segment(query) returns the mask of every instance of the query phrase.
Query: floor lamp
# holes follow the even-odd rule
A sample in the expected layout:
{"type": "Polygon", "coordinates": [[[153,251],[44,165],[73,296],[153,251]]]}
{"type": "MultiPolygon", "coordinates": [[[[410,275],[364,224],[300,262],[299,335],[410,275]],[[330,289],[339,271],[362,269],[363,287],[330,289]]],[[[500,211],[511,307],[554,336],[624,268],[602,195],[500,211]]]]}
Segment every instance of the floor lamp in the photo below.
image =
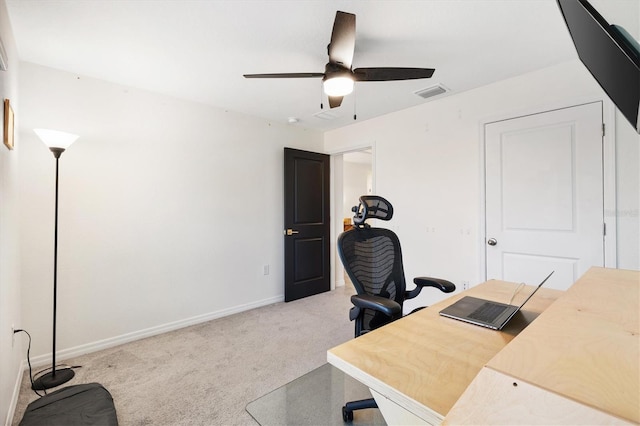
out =
{"type": "Polygon", "coordinates": [[[51,371],[38,378],[33,382],[32,387],[35,390],[42,390],[55,387],[67,382],[74,377],[74,371],[69,368],[65,368],[56,370],[56,324],[57,302],[57,262],[58,230],[58,162],[60,156],[79,136],[59,131],[45,129],[33,129],[38,136],[49,148],[52,152],[56,160],[55,197],[55,216],[54,239],[54,258],[53,281],[53,338],[52,361],[51,371]]]}

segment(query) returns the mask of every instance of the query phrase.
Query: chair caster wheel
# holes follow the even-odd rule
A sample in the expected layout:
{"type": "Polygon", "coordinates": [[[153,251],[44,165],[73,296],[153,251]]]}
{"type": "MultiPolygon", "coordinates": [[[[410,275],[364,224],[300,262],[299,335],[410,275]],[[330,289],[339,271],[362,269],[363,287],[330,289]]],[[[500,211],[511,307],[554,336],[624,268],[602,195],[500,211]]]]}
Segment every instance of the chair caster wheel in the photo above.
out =
{"type": "Polygon", "coordinates": [[[352,422],[354,417],[353,415],[353,411],[349,410],[347,410],[346,406],[343,406],[342,409],[343,422],[352,422]]]}

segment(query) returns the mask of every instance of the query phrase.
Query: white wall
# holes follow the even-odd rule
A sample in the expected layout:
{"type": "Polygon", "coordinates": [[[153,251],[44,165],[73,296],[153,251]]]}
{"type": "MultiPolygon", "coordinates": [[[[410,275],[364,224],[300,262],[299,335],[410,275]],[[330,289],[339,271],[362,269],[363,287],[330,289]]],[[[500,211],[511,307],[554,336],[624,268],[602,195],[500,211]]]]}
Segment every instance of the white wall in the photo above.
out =
{"type": "MultiPolygon", "coordinates": [[[[11,329],[12,325],[21,327],[19,251],[20,245],[18,229],[19,225],[18,159],[21,151],[21,142],[19,134],[15,134],[14,150],[10,151],[0,142],[0,424],[5,424],[13,403],[12,398],[15,394],[15,385],[20,375],[20,360],[24,357],[22,341],[22,335],[17,336],[14,344],[11,329]]],[[[8,62],[8,71],[0,71],[0,100],[10,99],[16,122],[20,121],[22,111],[18,97],[18,61],[15,43],[4,0],[0,0],[0,37],[6,53],[8,62]]],[[[3,120],[3,108],[0,106],[0,124],[3,120]]],[[[3,126],[0,125],[0,141],[3,138],[3,126]]]]}
{"type": "Polygon", "coordinates": [[[354,214],[351,209],[358,204],[359,197],[371,193],[371,179],[372,169],[371,164],[345,161],[343,164],[343,178],[344,182],[343,195],[343,218],[352,218],[354,214]]]}
{"type": "MultiPolygon", "coordinates": [[[[459,286],[464,280],[473,284],[485,280],[481,275],[482,225],[481,173],[482,123],[489,119],[576,103],[585,99],[604,98],[604,94],[579,61],[572,61],[467,92],[456,94],[409,109],[325,133],[325,150],[330,152],[368,144],[375,145],[375,178],[377,193],[389,199],[394,204],[394,218],[388,225],[398,233],[402,243],[405,269],[408,280],[420,275],[429,275],[450,279],[459,286]]],[[[616,145],[618,157],[617,182],[618,213],[626,216],[618,222],[618,264],[620,268],[640,269],[638,201],[639,186],[640,139],[628,123],[616,120],[616,145]]],[[[423,293],[418,301],[410,305],[428,304],[444,296],[434,291],[423,293]]]]}
{"type": "Polygon", "coordinates": [[[283,299],[283,146],[316,151],[323,150],[321,133],[273,123],[214,108],[22,62],[20,81],[23,115],[20,128],[22,148],[20,171],[22,206],[22,292],[24,324],[34,335],[32,355],[50,354],[54,184],[55,159],[30,129],[41,127],[78,133],[81,137],[60,157],[58,348],[64,352],[88,350],[227,313],[283,299]],[[269,264],[271,275],[263,276],[263,266],[269,264]]]}

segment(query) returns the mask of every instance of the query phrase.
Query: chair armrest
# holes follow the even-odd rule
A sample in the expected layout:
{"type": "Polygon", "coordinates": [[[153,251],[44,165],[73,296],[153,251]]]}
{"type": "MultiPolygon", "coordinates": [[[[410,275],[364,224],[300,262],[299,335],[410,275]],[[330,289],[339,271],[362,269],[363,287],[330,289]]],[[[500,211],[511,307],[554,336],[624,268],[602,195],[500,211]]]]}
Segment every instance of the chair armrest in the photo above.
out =
{"type": "Polygon", "coordinates": [[[414,289],[405,293],[405,298],[410,299],[416,297],[420,292],[423,288],[428,286],[437,288],[441,291],[447,293],[453,292],[456,288],[455,284],[443,279],[436,278],[430,277],[417,277],[413,280],[416,285],[414,289]]]}
{"type": "Polygon", "coordinates": [[[351,301],[356,308],[363,309],[371,309],[382,313],[390,317],[394,317],[402,313],[402,306],[393,300],[382,297],[364,294],[351,295],[351,301]]]}

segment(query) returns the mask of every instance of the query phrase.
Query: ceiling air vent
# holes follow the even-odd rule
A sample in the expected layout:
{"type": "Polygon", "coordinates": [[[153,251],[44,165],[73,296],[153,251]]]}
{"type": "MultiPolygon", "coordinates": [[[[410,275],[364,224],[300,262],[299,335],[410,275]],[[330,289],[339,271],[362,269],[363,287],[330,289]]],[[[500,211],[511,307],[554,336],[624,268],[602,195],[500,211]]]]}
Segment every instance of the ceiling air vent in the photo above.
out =
{"type": "Polygon", "coordinates": [[[313,114],[314,117],[325,120],[332,120],[338,117],[339,116],[329,111],[323,111],[313,114]]]}
{"type": "Polygon", "coordinates": [[[434,86],[430,87],[414,92],[417,95],[421,97],[426,99],[435,96],[442,94],[448,91],[448,89],[444,86],[439,84],[439,85],[434,86]]]}

